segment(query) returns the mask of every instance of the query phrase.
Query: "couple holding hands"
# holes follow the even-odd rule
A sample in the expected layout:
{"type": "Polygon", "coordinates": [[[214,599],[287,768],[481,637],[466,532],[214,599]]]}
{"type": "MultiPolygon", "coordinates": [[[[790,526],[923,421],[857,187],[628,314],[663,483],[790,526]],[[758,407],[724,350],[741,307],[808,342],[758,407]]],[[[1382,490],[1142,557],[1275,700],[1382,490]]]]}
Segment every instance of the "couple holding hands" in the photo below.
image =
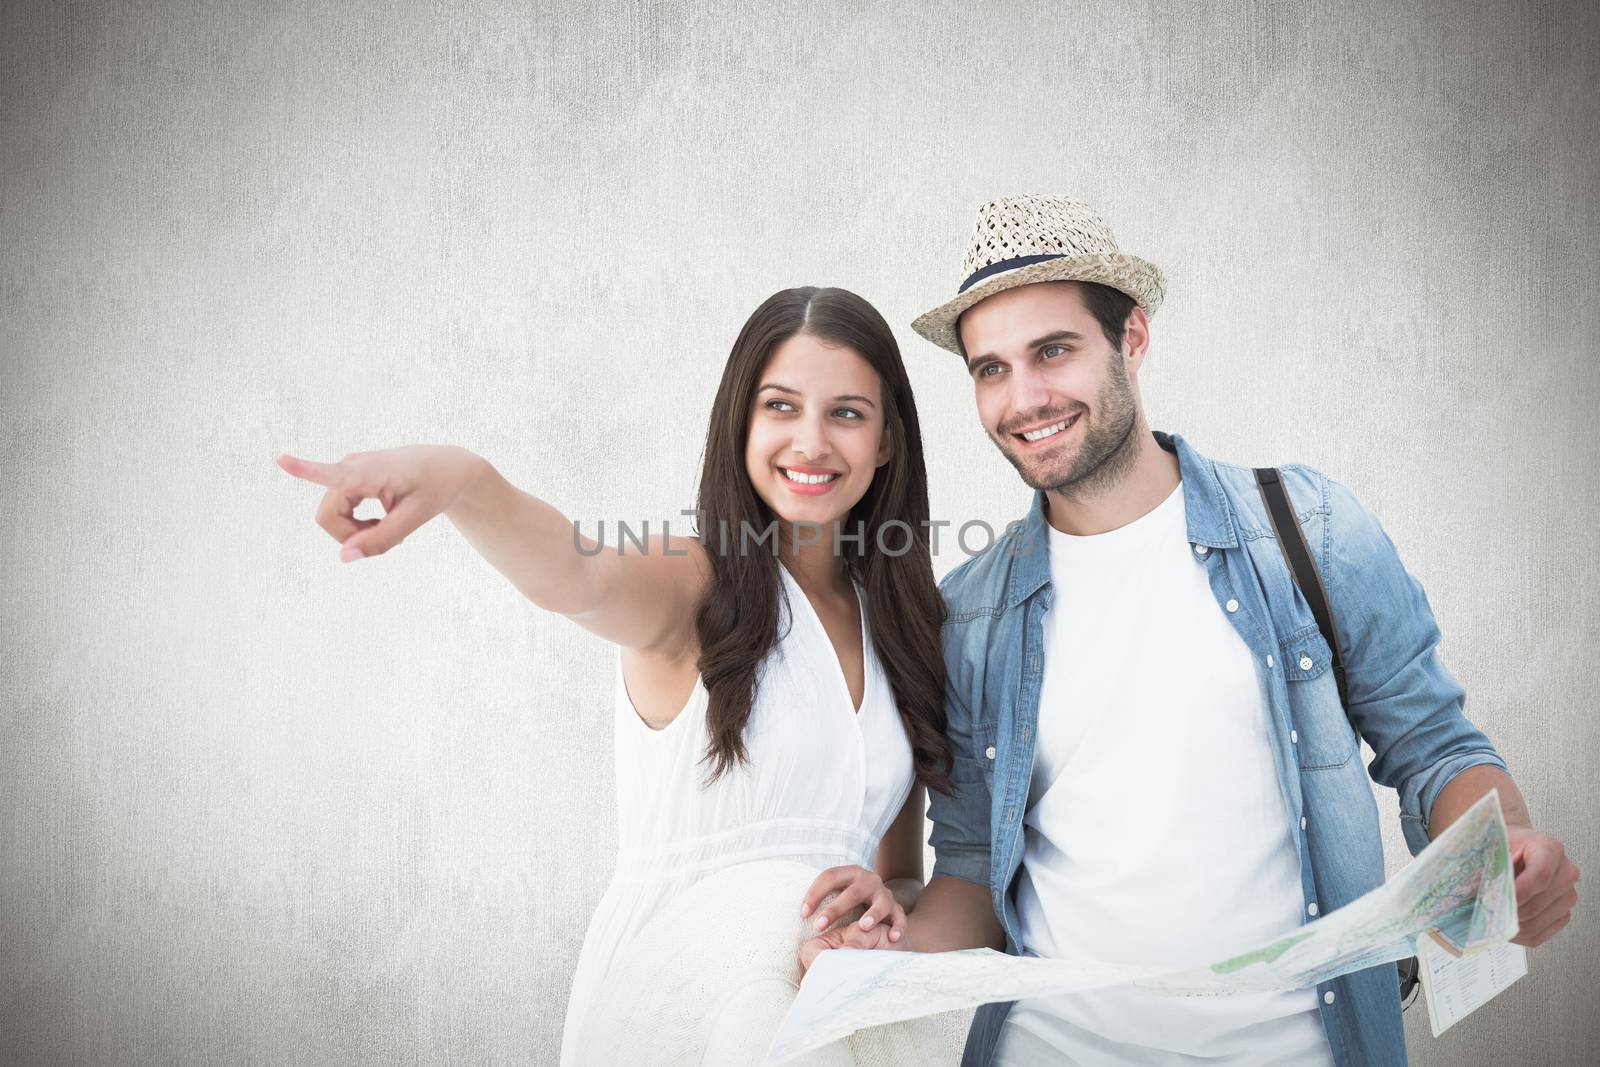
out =
{"type": "MultiPolygon", "coordinates": [[[[316,517],[351,559],[384,553],[440,513],[534,604],[563,614],[619,647],[614,720],[619,847],[615,874],[587,930],[567,1011],[562,1064],[584,1063],[594,1034],[660,993],[621,976],[673,972],[627,965],[656,916],[703,880],[745,864],[782,859],[822,870],[799,901],[808,937],[782,932],[790,979],[826,949],[939,951],[984,946],[1013,953],[1171,967],[1209,960],[1355,900],[1385,878],[1378,818],[1368,777],[1398,791],[1405,842],[1415,854],[1488,790],[1498,787],[1516,864],[1521,944],[1540,945],[1570,921],[1578,872],[1556,838],[1535,831],[1502,757],[1462,713],[1464,692],[1436,655],[1440,634],[1425,596],[1377,521],[1345,486],[1302,464],[1276,469],[1289,506],[1274,515],[1252,470],[1209,459],[1176,435],[1149,430],[1138,384],[1165,282],[1154,265],[1120,251],[1106,224],[1079,200],[1020,195],[980,207],[957,296],[913,322],[915,332],[962,359],[984,431],[1035,494],[1029,513],[935,584],[925,464],[916,406],[893,332],[871,305],[844,289],[802,287],[773,294],[747,320],[725,365],[707,431],[694,537],[663,536],[602,551],[559,511],[510,485],[487,461],[459,448],[419,446],[353,454],[332,465],[279,456],[285,471],[328,488],[316,517]],[[1297,525],[1336,623],[1329,639],[1280,542],[1297,525]],[[383,519],[354,519],[356,505],[373,496],[387,509],[383,519]],[[936,861],[925,883],[922,860],[926,809],[936,861]]],[[[1299,991],[1165,998],[1129,987],[983,1006],[974,1017],[962,1064],[1404,1064],[1405,1050],[1396,967],[1384,964],[1299,991]]],[[[699,1062],[760,1058],[777,1014],[738,999],[736,974],[728,995],[681,997],[699,1062]]],[[[919,1062],[939,1056],[914,1023],[865,1030],[817,1062],[919,1062]]],[[[734,957],[770,932],[715,927],[684,933],[734,957]]]]}

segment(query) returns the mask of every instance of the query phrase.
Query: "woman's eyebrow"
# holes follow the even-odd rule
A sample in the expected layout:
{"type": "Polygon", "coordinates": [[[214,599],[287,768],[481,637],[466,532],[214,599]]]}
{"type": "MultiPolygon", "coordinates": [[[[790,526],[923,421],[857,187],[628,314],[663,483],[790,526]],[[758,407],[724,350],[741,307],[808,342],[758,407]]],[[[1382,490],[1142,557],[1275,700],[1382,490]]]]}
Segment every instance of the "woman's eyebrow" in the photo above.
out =
{"type": "MultiPolygon", "coordinates": [[[[768,390],[775,390],[797,396],[801,395],[800,391],[791,387],[776,383],[768,383],[758,388],[758,393],[768,390]]],[[[864,396],[857,394],[844,394],[833,397],[834,401],[856,401],[875,408],[875,402],[864,396]]]]}

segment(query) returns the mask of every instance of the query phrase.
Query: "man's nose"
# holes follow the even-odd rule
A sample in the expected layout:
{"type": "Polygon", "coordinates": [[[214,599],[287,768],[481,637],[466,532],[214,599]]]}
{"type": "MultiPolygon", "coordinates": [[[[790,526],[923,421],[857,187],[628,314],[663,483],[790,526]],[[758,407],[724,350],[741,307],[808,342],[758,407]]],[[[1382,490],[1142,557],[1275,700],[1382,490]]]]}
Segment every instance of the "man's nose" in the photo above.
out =
{"type": "Polygon", "coordinates": [[[1050,399],[1050,392],[1042,375],[1030,366],[1025,365],[1014,370],[1011,376],[1011,408],[1013,412],[1037,411],[1048,406],[1050,399]]]}

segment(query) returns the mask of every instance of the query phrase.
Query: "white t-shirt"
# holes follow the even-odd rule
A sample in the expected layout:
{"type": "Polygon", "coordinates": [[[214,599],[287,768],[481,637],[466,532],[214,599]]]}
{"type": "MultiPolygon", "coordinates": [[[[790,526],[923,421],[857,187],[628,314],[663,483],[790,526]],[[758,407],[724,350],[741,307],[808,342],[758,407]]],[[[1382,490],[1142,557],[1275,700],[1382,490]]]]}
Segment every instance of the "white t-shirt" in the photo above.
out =
{"type": "MultiPolygon", "coordinates": [[[[1187,536],[1181,483],[1163,503],[1130,524],[1100,535],[1074,536],[1048,530],[1054,600],[1045,617],[1045,661],[1018,893],[1023,949],[1030,955],[1173,967],[1208,964],[1300,923],[1304,906],[1298,855],[1274,769],[1267,714],[1251,652],[1217,602],[1187,536]]],[[[994,1062],[1009,1067],[1038,1063],[1127,1064],[1333,1064],[1312,990],[1173,998],[1130,988],[1021,1000],[1009,1014],[994,1062]]]]}

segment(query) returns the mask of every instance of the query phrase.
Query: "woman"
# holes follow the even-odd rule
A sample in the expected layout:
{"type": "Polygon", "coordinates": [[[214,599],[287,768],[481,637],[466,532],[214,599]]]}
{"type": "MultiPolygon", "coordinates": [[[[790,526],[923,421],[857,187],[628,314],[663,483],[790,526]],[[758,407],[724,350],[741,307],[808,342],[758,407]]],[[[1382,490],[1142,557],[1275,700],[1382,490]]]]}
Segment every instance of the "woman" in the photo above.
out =
{"type": "Polygon", "coordinates": [[[947,788],[943,666],[938,637],[944,609],[931,573],[925,467],[910,385],[890,328],[868,302],[842,289],[806,287],[777,292],[750,315],[729,356],[711,414],[699,488],[697,537],[654,538],[645,550],[597,546],[554,508],[512,487],[487,462],[459,448],[423,446],[355,454],[329,465],[280,456],[287,472],[328,487],[316,521],[343,545],[342,557],[382,554],[435,515],[445,513],[475,548],[537,605],[561,613],[620,647],[614,721],[619,844],[616,872],[587,930],[567,1011],[561,1062],[578,1063],[584,1020],[613,963],[675,898],[707,877],[749,862],[783,860],[824,868],[805,895],[804,912],[835,891],[811,923],[819,931],[864,905],[858,925],[894,941],[921,883],[924,788],[947,788]],[[358,521],[352,511],[366,497],[378,497],[388,514],[358,521]]]}

